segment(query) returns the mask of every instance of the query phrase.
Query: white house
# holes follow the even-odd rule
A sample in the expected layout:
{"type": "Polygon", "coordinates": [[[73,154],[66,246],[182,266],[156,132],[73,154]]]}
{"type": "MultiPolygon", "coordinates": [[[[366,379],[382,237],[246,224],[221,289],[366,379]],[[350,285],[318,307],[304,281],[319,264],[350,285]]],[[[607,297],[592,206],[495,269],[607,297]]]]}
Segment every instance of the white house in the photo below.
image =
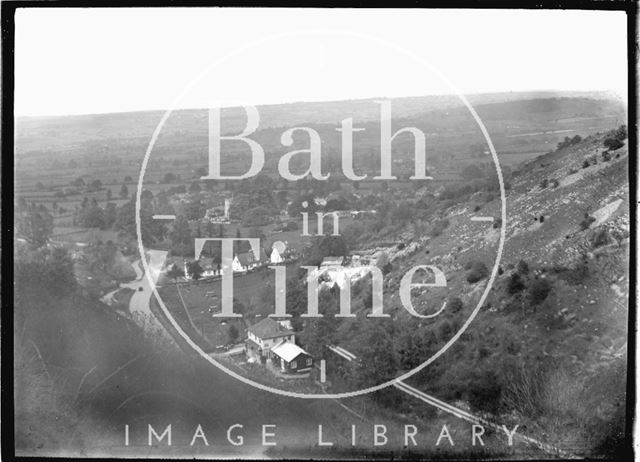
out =
{"type": "Polygon", "coordinates": [[[283,262],[284,260],[283,256],[281,254],[275,246],[272,250],[270,257],[270,262],[273,264],[278,264],[283,262]]]}
{"type": "Polygon", "coordinates": [[[236,254],[232,262],[232,272],[245,272],[250,270],[256,267],[257,263],[250,252],[246,252],[244,253],[236,254]]]}
{"type": "Polygon", "coordinates": [[[251,352],[259,354],[260,357],[269,357],[271,349],[280,343],[284,341],[295,343],[295,335],[292,330],[288,329],[272,318],[268,317],[263,319],[259,322],[249,327],[248,332],[247,344],[248,348],[251,352]]]}

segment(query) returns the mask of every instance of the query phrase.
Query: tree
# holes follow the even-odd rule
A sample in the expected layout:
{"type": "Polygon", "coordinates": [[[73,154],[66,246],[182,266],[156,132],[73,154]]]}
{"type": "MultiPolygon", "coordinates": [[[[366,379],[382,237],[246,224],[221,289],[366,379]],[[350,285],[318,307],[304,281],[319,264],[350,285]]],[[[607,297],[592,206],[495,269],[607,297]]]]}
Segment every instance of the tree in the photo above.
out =
{"type": "Polygon", "coordinates": [[[262,226],[268,224],[271,218],[271,213],[264,207],[259,206],[248,210],[243,214],[242,221],[243,226],[262,226]]]}
{"type": "Polygon", "coordinates": [[[463,309],[464,305],[462,301],[459,297],[451,297],[447,302],[447,306],[451,311],[452,313],[456,313],[463,309]]]}
{"type": "Polygon", "coordinates": [[[187,218],[183,215],[179,215],[173,223],[171,231],[168,233],[172,244],[172,252],[177,255],[185,256],[188,254],[193,253],[194,249],[194,242],[192,233],[187,218]]]}
{"type": "Polygon", "coordinates": [[[239,337],[240,333],[236,325],[234,324],[230,324],[228,330],[228,335],[230,343],[235,343],[239,337]]]}
{"type": "Polygon", "coordinates": [[[206,212],[206,207],[199,198],[198,200],[188,202],[184,208],[184,213],[185,211],[186,217],[190,220],[198,220],[205,216],[206,212]]]}
{"type": "Polygon", "coordinates": [[[92,204],[81,209],[77,218],[78,224],[83,227],[92,228],[105,228],[104,211],[94,202],[90,203],[92,204]]]}
{"type": "Polygon", "coordinates": [[[98,191],[102,189],[102,184],[101,180],[97,179],[93,181],[87,186],[87,190],[90,191],[98,191]]]}
{"type": "Polygon", "coordinates": [[[110,202],[105,205],[103,216],[103,223],[105,229],[111,228],[115,222],[117,217],[117,213],[116,204],[112,202],[110,202]]]}
{"type": "Polygon", "coordinates": [[[604,146],[613,151],[618,149],[625,145],[624,144],[621,140],[620,140],[614,137],[609,137],[604,140],[604,146]]]}
{"type": "Polygon", "coordinates": [[[545,279],[535,279],[531,284],[528,291],[528,295],[530,300],[533,305],[538,305],[546,299],[552,288],[551,284],[545,279]]]}
{"type": "MultiPolygon", "coordinates": [[[[66,249],[59,247],[44,247],[37,249],[27,249],[19,246],[16,250],[16,257],[14,271],[14,278],[16,289],[16,300],[21,299],[19,292],[30,285],[31,291],[35,289],[39,290],[44,289],[57,296],[66,296],[75,289],[77,284],[74,272],[74,264],[66,249]]],[[[49,308],[51,300],[46,299],[49,308]]],[[[16,314],[21,314],[16,310],[16,314]]]]}
{"type": "Polygon", "coordinates": [[[16,228],[17,234],[26,240],[32,247],[37,248],[44,246],[53,232],[53,218],[49,213],[32,210],[16,214],[16,228]]]}
{"type": "MultiPolygon", "coordinates": [[[[360,357],[361,361],[358,366],[356,373],[356,381],[359,386],[369,386],[373,383],[377,384],[382,383],[394,377],[398,370],[398,358],[393,343],[393,337],[390,332],[392,326],[383,320],[376,320],[366,324],[362,334],[361,345],[366,345],[366,348],[362,348],[360,357]]],[[[376,399],[384,399],[382,394],[375,394],[376,399]]]]}
{"type": "Polygon", "coordinates": [[[123,184],[120,190],[120,192],[119,194],[122,199],[126,199],[129,195],[129,191],[127,186],[124,184],[123,184]]]}
{"type": "Polygon", "coordinates": [[[127,176],[124,177],[124,182],[127,183],[132,183],[133,181],[132,177],[127,175],[127,176]]]}
{"type": "Polygon", "coordinates": [[[175,183],[177,179],[176,174],[172,173],[173,172],[169,172],[165,174],[162,181],[164,183],[175,183]]]}
{"type": "Polygon", "coordinates": [[[184,275],[183,271],[178,267],[178,265],[174,263],[169,269],[166,274],[171,279],[175,282],[178,278],[184,275]]]}
{"type": "Polygon", "coordinates": [[[199,261],[195,260],[187,263],[187,274],[193,279],[197,281],[201,278],[203,271],[202,267],[200,266],[199,261]]]}
{"type": "Polygon", "coordinates": [[[110,188],[106,190],[106,196],[107,200],[111,200],[112,198],[112,192],[110,188]]]}
{"type": "Polygon", "coordinates": [[[327,201],[325,208],[326,211],[331,211],[346,210],[350,207],[347,201],[344,197],[340,196],[341,197],[333,198],[327,201]]]}
{"type": "Polygon", "coordinates": [[[519,273],[513,273],[509,279],[507,285],[507,291],[511,296],[525,289],[525,285],[519,273]]]}
{"type": "Polygon", "coordinates": [[[201,192],[202,190],[198,182],[192,182],[189,188],[189,193],[192,194],[197,194],[201,192]]]}
{"type": "Polygon", "coordinates": [[[521,259],[518,263],[516,267],[517,274],[518,273],[522,275],[527,275],[529,272],[529,266],[525,261],[521,259]]]}
{"type": "Polygon", "coordinates": [[[616,134],[615,135],[617,139],[622,140],[626,139],[628,135],[627,131],[627,127],[626,125],[622,125],[616,130],[616,134]]]}
{"type": "Polygon", "coordinates": [[[483,279],[488,276],[489,272],[485,264],[481,262],[477,261],[471,264],[469,272],[467,274],[466,278],[469,283],[475,283],[483,279]]]}
{"type": "MultiPolygon", "coordinates": [[[[153,219],[154,212],[152,202],[147,200],[141,200],[140,221],[141,238],[144,246],[149,246],[163,238],[166,230],[165,225],[162,221],[153,219]]],[[[118,231],[121,236],[133,239],[137,239],[137,232],[135,200],[130,200],[124,204],[118,209],[115,223],[114,224],[114,230],[118,231]]]]}
{"type": "Polygon", "coordinates": [[[391,271],[393,266],[389,259],[388,255],[386,252],[382,252],[378,258],[376,262],[376,266],[384,273],[382,274],[387,274],[391,271]]]}

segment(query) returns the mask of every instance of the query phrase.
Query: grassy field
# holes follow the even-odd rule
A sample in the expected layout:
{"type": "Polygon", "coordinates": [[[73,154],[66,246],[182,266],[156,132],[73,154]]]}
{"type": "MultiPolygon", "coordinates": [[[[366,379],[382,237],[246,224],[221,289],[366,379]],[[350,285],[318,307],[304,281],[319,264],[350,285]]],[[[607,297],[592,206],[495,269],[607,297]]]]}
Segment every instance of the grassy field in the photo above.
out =
{"type": "Polygon", "coordinates": [[[112,230],[104,230],[88,228],[74,227],[54,227],[53,235],[51,237],[52,240],[62,242],[68,242],[77,243],[75,242],[87,243],[98,239],[104,242],[109,240],[117,242],[118,238],[117,232],[112,230]]]}
{"type": "MultiPolygon", "coordinates": [[[[166,305],[176,316],[181,325],[187,321],[186,316],[181,312],[184,305],[196,329],[201,332],[213,346],[225,345],[229,342],[228,333],[229,325],[234,322],[240,333],[240,339],[244,339],[246,327],[273,312],[267,300],[267,291],[273,291],[275,272],[267,268],[263,268],[234,278],[233,296],[246,307],[247,312],[241,320],[233,321],[227,319],[211,317],[220,310],[221,290],[221,280],[207,280],[186,284],[181,284],[179,288],[174,284],[168,284],[160,289],[160,294],[166,305]]],[[[287,268],[287,278],[293,277],[297,264],[290,264],[287,268]]]]}

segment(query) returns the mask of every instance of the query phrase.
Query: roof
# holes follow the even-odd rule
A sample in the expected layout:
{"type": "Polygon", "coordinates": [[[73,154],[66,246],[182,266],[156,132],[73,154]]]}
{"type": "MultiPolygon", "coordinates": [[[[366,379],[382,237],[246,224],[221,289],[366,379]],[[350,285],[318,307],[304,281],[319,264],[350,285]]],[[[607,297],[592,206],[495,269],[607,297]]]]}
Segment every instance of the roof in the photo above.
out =
{"type": "Polygon", "coordinates": [[[284,341],[279,344],[271,349],[271,353],[275,354],[284,360],[288,362],[292,361],[296,358],[301,354],[309,355],[307,352],[294,343],[286,341],[284,341]]]}
{"type": "Polygon", "coordinates": [[[241,253],[236,255],[241,265],[246,267],[253,263],[254,263],[255,260],[252,254],[248,252],[244,253],[241,253]]]}
{"type": "Polygon", "coordinates": [[[249,331],[253,334],[262,339],[278,337],[293,334],[293,331],[285,328],[272,318],[266,317],[259,322],[249,327],[249,331]]]}
{"type": "Polygon", "coordinates": [[[321,266],[340,266],[343,264],[344,258],[343,256],[326,256],[322,261],[321,266]]]}

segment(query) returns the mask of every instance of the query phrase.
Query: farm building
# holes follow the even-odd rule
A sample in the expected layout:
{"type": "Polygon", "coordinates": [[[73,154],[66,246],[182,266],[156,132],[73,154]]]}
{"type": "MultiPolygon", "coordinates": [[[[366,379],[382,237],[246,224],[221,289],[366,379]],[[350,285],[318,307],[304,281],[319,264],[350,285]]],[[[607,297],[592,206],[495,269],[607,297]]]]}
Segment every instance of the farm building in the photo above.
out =
{"type": "Polygon", "coordinates": [[[278,249],[274,247],[271,253],[270,258],[270,262],[273,264],[277,264],[281,263],[285,260],[284,259],[282,255],[278,250],[278,249]]]}
{"type": "Polygon", "coordinates": [[[252,253],[248,252],[236,254],[232,263],[232,268],[233,272],[245,272],[251,270],[258,266],[258,261],[254,258],[252,253]]]}
{"type": "Polygon", "coordinates": [[[232,272],[246,272],[250,270],[254,269],[264,263],[268,262],[269,258],[266,253],[264,249],[261,248],[259,257],[257,259],[251,251],[243,253],[236,254],[232,262],[232,272]]]}
{"type": "Polygon", "coordinates": [[[323,259],[320,266],[323,267],[329,267],[342,266],[344,262],[344,257],[342,256],[328,256],[323,259]]]}
{"type": "Polygon", "coordinates": [[[283,341],[271,349],[271,360],[274,365],[279,368],[282,372],[287,373],[306,372],[310,370],[313,364],[313,358],[304,350],[293,342],[287,341],[283,341]]]}
{"type": "Polygon", "coordinates": [[[272,247],[272,250],[270,255],[269,260],[271,264],[278,264],[284,262],[288,252],[286,243],[281,241],[276,241],[272,247]]]}
{"type": "Polygon", "coordinates": [[[295,342],[295,334],[281,323],[269,317],[263,319],[259,322],[249,327],[248,331],[247,346],[247,352],[261,358],[266,358],[270,357],[271,348],[284,341],[295,342]]]}

